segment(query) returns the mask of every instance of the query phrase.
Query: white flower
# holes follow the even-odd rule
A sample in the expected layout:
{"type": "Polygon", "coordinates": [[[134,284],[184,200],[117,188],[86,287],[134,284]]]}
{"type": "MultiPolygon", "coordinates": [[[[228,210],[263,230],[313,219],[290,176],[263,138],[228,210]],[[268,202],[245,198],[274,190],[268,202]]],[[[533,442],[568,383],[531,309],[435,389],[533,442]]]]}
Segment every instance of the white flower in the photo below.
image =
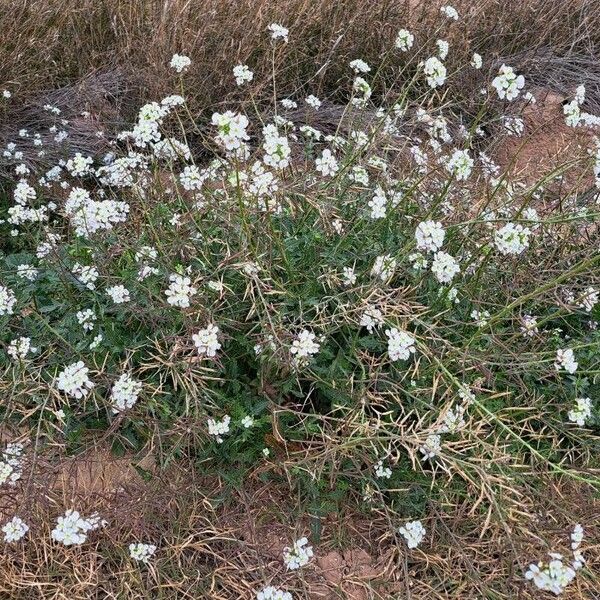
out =
{"type": "Polygon", "coordinates": [[[439,455],[441,450],[441,438],[439,434],[430,434],[427,438],[424,444],[420,446],[419,450],[423,455],[423,460],[431,459],[439,455]]]}
{"type": "Polygon", "coordinates": [[[343,279],[344,286],[350,286],[356,284],[357,277],[355,273],[354,268],[350,267],[344,267],[342,275],[343,279]]]}
{"type": "Polygon", "coordinates": [[[453,175],[455,176],[458,181],[465,180],[470,176],[475,161],[470,156],[468,150],[455,150],[446,165],[447,170],[453,175]]]}
{"type": "Polygon", "coordinates": [[[520,90],[524,87],[525,81],[522,75],[517,76],[511,67],[503,64],[500,68],[498,76],[492,81],[492,85],[497,91],[499,98],[502,99],[506,98],[506,100],[511,101],[518,97],[520,90]]]}
{"type": "Polygon", "coordinates": [[[534,316],[524,315],[522,319],[522,325],[520,329],[524,336],[528,337],[532,337],[539,332],[537,325],[538,325],[537,320],[534,316]]]}
{"type": "Polygon", "coordinates": [[[362,315],[359,323],[361,327],[366,327],[370,334],[374,329],[381,326],[384,322],[383,316],[380,310],[373,306],[368,306],[365,310],[362,315]]]}
{"type": "Polygon", "coordinates": [[[266,28],[270,31],[272,39],[283,39],[287,44],[288,40],[289,30],[281,25],[276,23],[272,23],[266,28]]]}
{"type": "Polygon", "coordinates": [[[395,42],[395,46],[402,51],[405,52],[412,48],[414,40],[414,36],[408,30],[404,29],[399,29],[395,42]]]}
{"type": "Polygon", "coordinates": [[[584,426],[586,422],[591,416],[592,406],[592,402],[591,398],[587,397],[585,398],[576,398],[574,408],[568,412],[568,417],[570,421],[580,426],[584,426]]]}
{"type": "Polygon", "coordinates": [[[37,348],[31,346],[31,339],[28,337],[24,337],[22,336],[12,340],[9,345],[7,349],[7,353],[15,360],[21,360],[25,359],[28,353],[35,353],[37,350],[37,348]]]}
{"type": "Polygon", "coordinates": [[[481,311],[473,309],[470,314],[471,318],[475,321],[478,327],[485,327],[487,324],[490,317],[489,311],[481,311]]]}
{"type": "Polygon", "coordinates": [[[464,427],[466,423],[464,418],[465,410],[465,406],[449,407],[444,414],[442,425],[437,430],[438,433],[455,433],[464,427]]]}
{"type": "Polygon", "coordinates": [[[371,71],[370,66],[364,61],[360,59],[354,59],[349,64],[350,68],[356,73],[367,73],[371,71]]]}
{"type": "Polygon", "coordinates": [[[578,300],[577,306],[584,309],[588,312],[591,312],[596,304],[599,302],[599,294],[598,290],[592,287],[588,287],[583,293],[578,300]]]}
{"type": "Polygon", "coordinates": [[[324,149],[320,157],[316,158],[316,170],[320,172],[324,176],[334,176],[338,169],[338,165],[337,161],[329,149],[324,149]]]}
{"type": "Polygon", "coordinates": [[[574,357],[574,353],[572,349],[558,349],[556,353],[556,360],[554,365],[557,372],[562,369],[566,370],[568,373],[572,374],[576,372],[578,365],[574,357]]]}
{"type": "Polygon", "coordinates": [[[86,541],[88,532],[97,528],[102,524],[97,514],[85,519],[76,511],[70,510],[65,511],[65,515],[58,518],[57,523],[51,534],[52,539],[62,543],[66,546],[75,545],[81,545],[86,541]]]}
{"type": "Polygon", "coordinates": [[[231,111],[227,111],[224,113],[214,113],[211,118],[212,124],[217,127],[218,132],[215,139],[219,145],[229,152],[243,148],[244,142],[250,139],[245,129],[250,123],[245,115],[235,113],[231,111]]]}
{"type": "Polygon", "coordinates": [[[371,270],[371,276],[378,277],[384,282],[388,281],[394,273],[397,264],[396,260],[389,255],[382,255],[377,257],[371,270]]]}
{"type": "Polygon", "coordinates": [[[84,331],[90,331],[93,329],[96,318],[94,311],[91,309],[87,309],[76,312],[76,316],[79,324],[83,327],[84,331]]]}
{"type": "Polygon", "coordinates": [[[481,69],[482,67],[483,61],[481,55],[477,53],[472,54],[471,65],[472,66],[476,69],[481,69]]]}
{"type": "Polygon", "coordinates": [[[130,292],[124,286],[119,284],[111,287],[107,288],[106,292],[108,296],[112,299],[115,304],[125,303],[130,301],[130,292]]]}
{"type": "Polygon", "coordinates": [[[375,474],[378,478],[391,479],[392,471],[389,467],[385,467],[383,461],[379,460],[375,466],[375,474]]]}
{"type": "Polygon", "coordinates": [[[305,100],[306,104],[307,104],[316,110],[318,110],[319,109],[321,105],[321,101],[315,96],[311,94],[305,100]]]}
{"type": "Polygon", "coordinates": [[[91,290],[95,290],[95,283],[99,276],[98,270],[93,266],[84,266],[76,263],[73,268],[73,274],[87,289],[91,290]]]}
{"type": "Polygon", "coordinates": [[[444,15],[450,19],[457,21],[459,17],[457,10],[451,5],[441,6],[440,10],[444,15]]]}
{"type": "Polygon", "coordinates": [[[16,305],[16,299],[15,295],[12,290],[5,286],[0,284],[0,316],[9,315],[13,314],[15,303],[16,305]]]}
{"type": "Polygon", "coordinates": [[[293,600],[291,593],[287,592],[275,587],[271,586],[267,586],[257,593],[256,600],[293,600]]]}
{"type": "Polygon", "coordinates": [[[532,580],[538,589],[551,592],[557,595],[561,594],[568,585],[572,582],[576,575],[575,569],[571,566],[562,563],[563,558],[560,554],[554,553],[550,553],[551,561],[547,565],[541,561],[536,564],[530,564],[528,570],[525,574],[526,579],[532,580]]]}
{"type": "Polygon", "coordinates": [[[235,78],[237,86],[240,86],[252,80],[254,75],[247,65],[238,65],[233,68],[233,74],[235,78]]]}
{"type": "Polygon", "coordinates": [[[445,40],[437,39],[436,44],[438,47],[439,56],[441,60],[443,60],[447,57],[449,49],[449,43],[445,40]]]}
{"type": "Polygon", "coordinates": [[[441,223],[429,220],[429,221],[420,222],[415,231],[416,245],[418,249],[427,251],[436,252],[442,247],[445,236],[445,231],[441,223]]]}
{"type": "Polygon", "coordinates": [[[450,255],[442,251],[438,251],[435,255],[431,266],[431,270],[434,274],[440,283],[450,283],[453,279],[460,271],[460,267],[456,260],[450,255]]]}
{"type": "Polygon", "coordinates": [[[169,278],[170,282],[169,288],[164,292],[167,297],[167,301],[170,305],[185,308],[190,307],[190,297],[197,293],[197,289],[191,285],[191,281],[189,277],[184,276],[177,274],[171,274],[169,278]]]}
{"type": "Polygon", "coordinates": [[[34,281],[37,277],[38,273],[37,269],[31,265],[27,264],[22,264],[17,266],[17,275],[22,278],[30,281],[34,281]]]}
{"type": "Polygon", "coordinates": [[[517,255],[522,253],[529,245],[529,236],[532,234],[530,229],[519,224],[508,223],[496,232],[494,238],[494,244],[501,254],[508,255],[517,255]]]}
{"type": "Polygon", "coordinates": [[[416,352],[415,343],[415,338],[407,332],[396,328],[392,328],[385,331],[385,333],[388,338],[388,353],[391,361],[403,360],[407,360],[411,354],[416,352]]]}
{"type": "Polygon", "coordinates": [[[191,64],[191,59],[185,55],[174,54],[171,59],[170,63],[170,67],[176,70],[177,73],[181,73],[186,71],[191,64]]]}
{"type": "Polygon", "coordinates": [[[420,520],[408,521],[405,525],[400,527],[398,531],[406,540],[408,548],[411,549],[418,547],[425,535],[426,531],[420,520]]]}
{"type": "Polygon", "coordinates": [[[283,560],[288,570],[295,570],[307,564],[313,556],[313,551],[312,547],[307,545],[309,540],[305,537],[303,537],[294,542],[293,546],[284,548],[284,553],[283,560]]]}
{"type": "Polygon", "coordinates": [[[208,429],[209,435],[215,436],[218,443],[222,443],[223,441],[222,436],[230,431],[230,427],[229,427],[231,419],[230,415],[225,415],[221,421],[217,421],[211,418],[208,419],[208,429]]]}
{"type": "Polygon", "coordinates": [[[241,420],[241,422],[242,426],[247,429],[253,426],[254,424],[254,420],[251,416],[247,415],[241,420]]]}
{"type": "Polygon", "coordinates": [[[372,219],[378,219],[385,218],[386,214],[386,209],[387,199],[385,193],[381,187],[377,186],[373,197],[368,203],[369,208],[371,209],[370,215],[372,219]]]}
{"type": "Polygon", "coordinates": [[[5,89],[6,90],[3,90],[2,94],[5,99],[7,99],[11,98],[12,95],[10,91],[5,89]]]}
{"type": "Polygon", "coordinates": [[[312,332],[304,328],[297,336],[293,342],[290,351],[294,358],[294,362],[298,364],[303,362],[319,352],[320,345],[316,340],[316,335],[312,332]]]}
{"type": "Polygon", "coordinates": [[[66,163],[65,167],[73,177],[80,177],[89,173],[90,173],[93,160],[90,156],[85,157],[81,153],[77,152],[73,158],[69,159],[66,163]]]}
{"type": "Polygon", "coordinates": [[[2,531],[4,532],[4,541],[10,543],[15,542],[19,540],[26,534],[29,529],[28,525],[25,524],[23,520],[16,516],[15,516],[2,527],[2,531]]]}
{"type": "Polygon", "coordinates": [[[151,544],[137,543],[131,543],[129,546],[130,557],[139,562],[148,563],[149,559],[153,556],[156,550],[156,546],[151,544]]]}
{"type": "Polygon", "coordinates": [[[281,169],[288,166],[291,153],[291,149],[289,145],[287,137],[279,135],[275,125],[267,125],[263,130],[263,134],[265,139],[263,146],[265,153],[263,157],[263,161],[266,165],[281,169]]]}
{"type": "Polygon", "coordinates": [[[11,476],[14,470],[12,466],[7,462],[0,462],[0,486],[6,482],[11,476]]]}
{"type": "Polygon", "coordinates": [[[137,401],[140,392],[142,388],[142,383],[135,380],[128,374],[122,374],[119,378],[113,385],[111,392],[111,399],[113,407],[113,413],[118,413],[132,407],[137,401]]]}
{"type": "Polygon", "coordinates": [[[446,68],[438,58],[434,56],[427,59],[423,66],[424,72],[427,77],[427,83],[432,88],[438,87],[444,84],[446,78],[447,72],[446,68]]]}
{"type": "Polygon", "coordinates": [[[206,328],[202,329],[197,333],[192,335],[192,339],[200,355],[205,355],[212,358],[216,356],[216,352],[222,347],[218,340],[219,328],[213,324],[208,324],[206,328]]]}
{"type": "Polygon", "coordinates": [[[64,370],[59,373],[56,383],[58,389],[75,398],[80,399],[86,397],[95,384],[88,378],[89,370],[81,360],[68,366],[64,370]]]}

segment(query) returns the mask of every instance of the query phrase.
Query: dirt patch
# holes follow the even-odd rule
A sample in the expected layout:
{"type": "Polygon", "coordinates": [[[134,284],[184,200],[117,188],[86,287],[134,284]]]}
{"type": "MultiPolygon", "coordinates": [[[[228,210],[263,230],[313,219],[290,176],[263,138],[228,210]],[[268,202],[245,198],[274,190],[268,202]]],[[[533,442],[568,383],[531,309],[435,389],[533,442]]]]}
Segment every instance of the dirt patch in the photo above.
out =
{"type": "Polygon", "coordinates": [[[522,112],[525,128],[522,136],[509,136],[499,144],[495,154],[496,163],[514,179],[532,187],[540,178],[553,172],[567,163],[572,165],[565,169],[561,179],[548,184],[550,191],[575,193],[587,191],[594,186],[594,179],[589,164],[589,150],[594,147],[594,134],[592,129],[587,127],[570,127],[566,125],[563,110],[563,104],[568,98],[549,90],[532,90],[538,102],[527,105],[522,112]]]}

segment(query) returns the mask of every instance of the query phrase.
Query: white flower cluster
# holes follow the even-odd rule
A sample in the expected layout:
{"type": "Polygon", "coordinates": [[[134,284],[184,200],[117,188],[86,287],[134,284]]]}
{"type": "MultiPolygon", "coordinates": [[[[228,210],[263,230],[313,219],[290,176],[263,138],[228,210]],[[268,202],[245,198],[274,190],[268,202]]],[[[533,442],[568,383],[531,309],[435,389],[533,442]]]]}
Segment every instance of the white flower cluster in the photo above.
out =
{"type": "Polygon", "coordinates": [[[438,434],[430,434],[426,439],[423,445],[419,446],[419,450],[423,456],[422,461],[429,460],[439,455],[441,450],[441,436],[438,434]]]}
{"type": "Polygon", "coordinates": [[[442,62],[436,57],[434,56],[427,59],[423,65],[423,69],[426,76],[428,85],[434,89],[441,86],[445,83],[447,72],[446,68],[442,62]]]}
{"type": "Polygon", "coordinates": [[[408,521],[405,525],[400,527],[398,531],[405,539],[409,549],[413,549],[419,546],[425,535],[426,531],[420,520],[408,521]]]}
{"type": "Polygon", "coordinates": [[[82,265],[76,262],[73,268],[73,274],[79,282],[80,281],[88,290],[95,290],[95,283],[99,277],[99,273],[96,267],[92,266],[82,265]]]}
{"type": "Polygon", "coordinates": [[[264,139],[263,148],[265,153],[263,157],[263,162],[267,165],[279,169],[289,166],[291,151],[287,137],[280,136],[276,126],[272,124],[263,127],[263,133],[264,139]]]}
{"type": "Polygon", "coordinates": [[[249,123],[247,116],[229,111],[223,113],[214,113],[212,116],[212,124],[217,127],[217,134],[215,138],[216,142],[228,152],[231,152],[245,149],[245,143],[249,138],[246,129],[249,123]]]}
{"type": "Polygon", "coordinates": [[[112,299],[115,304],[119,304],[126,303],[130,301],[130,294],[129,290],[119,283],[118,285],[112,286],[106,289],[107,295],[112,299]]]}
{"type": "Polygon", "coordinates": [[[453,6],[449,5],[445,5],[440,8],[440,11],[448,18],[456,21],[460,18],[457,11],[453,6]]]}
{"type": "Polygon", "coordinates": [[[375,466],[375,475],[379,478],[387,479],[391,478],[392,472],[390,468],[385,466],[383,460],[379,460],[375,466]]]}
{"type": "Polygon", "coordinates": [[[117,224],[125,221],[130,208],[126,202],[110,200],[103,200],[97,201],[92,199],[88,191],[82,188],[76,187],[71,190],[65,205],[65,214],[69,217],[77,235],[84,237],[102,230],[111,230],[117,224]]]}
{"type": "Polygon", "coordinates": [[[22,336],[12,340],[9,344],[7,348],[7,352],[10,357],[14,360],[24,360],[29,353],[33,353],[37,352],[37,348],[31,346],[31,338],[22,336]]]}
{"type": "Polygon", "coordinates": [[[291,593],[287,592],[275,587],[271,586],[267,586],[257,593],[256,600],[293,600],[291,593]]]}
{"type": "Polygon", "coordinates": [[[137,401],[142,388],[142,383],[137,381],[131,377],[132,376],[124,372],[112,386],[111,395],[112,407],[113,413],[118,413],[132,407],[137,401]]]}
{"type": "Polygon", "coordinates": [[[64,370],[59,373],[56,383],[57,388],[68,395],[78,399],[84,398],[93,388],[95,384],[89,379],[88,374],[89,370],[81,360],[68,366],[64,370]]]}
{"type": "Polygon", "coordinates": [[[192,339],[200,355],[205,355],[211,358],[216,356],[216,352],[222,347],[218,340],[219,328],[215,325],[209,323],[205,328],[192,335],[192,339]]]}
{"type": "Polygon", "coordinates": [[[254,75],[247,65],[238,65],[233,68],[233,74],[235,78],[237,86],[240,86],[248,82],[252,81],[254,75]]]}
{"type": "Polygon", "coordinates": [[[0,485],[7,483],[13,487],[22,475],[22,461],[23,445],[20,443],[9,443],[2,454],[0,465],[0,485]]]}
{"type": "Polygon", "coordinates": [[[416,229],[415,234],[417,248],[420,250],[435,252],[441,249],[445,236],[445,231],[441,223],[429,220],[429,221],[420,222],[416,229]]]}
{"type": "Polygon", "coordinates": [[[468,179],[472,171],[474,161],[470,156],[468,150],[455,150],[454,152],[446,164],[446,167],[451,174],[455,176],[458,181],[460,181],[468,179]]]}
{"type": "Polygon", "coordinates": [[[209,435],[215,436],[218,443],[224,442],[222,436],[230,431],[230,426],[231,418],[229,415],[225,415],[221,421],[217,421],[211,418],[208,419],[208,429],[209,435]]]}
{"type": "Polygon", "coordinates": [[[284,548],[283,560],[288,570],[296,570],[306,565],[313,556],[313,551],[312,546],[308,546],[308,540],[305,536],[294,542],[293,546],[284,548]]]}
{"type": "Polygon", "coordinates": [[[2,527],[2,531],[4,532],[4,541],[8,543],[12,543],[17,541],[24,537],[28,530],[29,530],[29,526],[19,517],[15,516],[2,527]]]}
{"type": "Polygon", "coordinates": [[[520,90],[524,87],[525,83],[524,77],[520,75],[517,76],[512,67],[503,64],[500,68],[499,73],[492,81],[492,85],[497,91],[499,98],[511,101],[518,97],[520,90]]]}
{"type": "Polygon", "coordinates": [[[362,315],[359,323],[361,327],[366,327],[369,333],[373,333],[374,329],[383,325],[384,321],[382,312],[374,306],[367,306],[364,311],[362,315]]]}
{"type": "Polygon", "coordinates": [[[409,31],[405,29],[400,29],[397,34],[395,42],[395,46],[402,51],[405,52],[412,48],[414,41],[414,35],[409,31]]]}
{"type": "Polygon", "coordinates": [[[191,64],[191,60],[188,56],[178,54],[174,54],[171,59],[170,63],[170,67],[174,69],[177,73],[181,73],[186,71],[191,64]]]}
{"type": "Polygon", "coordinates": [[[386,335],[388,338],[388,353],[391,361],[404,360],[408,360],[411,354],[416,352],[415,344],[416,340],[410,333],[396,328],[392,328],[385,331],[386,335]]]}
{"type": "Polygon", "coordinates": [[[564,557],[558,553],[549,553],[551,560],[547,563],[541,561],[536,564],[530,564],[528,569],[525,574],[525,578],[532,581],[538,589],[559,595],[564,592],[567,586],[575,579],[577,571],[582,568],[585,563],[582,553],[579,548],[584,536],[583,528],[578,523],[571,534],[571,547],[573,554],[573,559],[571,563],[564,562],[564,557]]]}
{"type": "Polygon", "coordinates": [[[578,368],[578,364],[575,360],[574,353],[572,349],[558,349],[556,353],[556,358],[554,366],[557,372],[563,369],[570,374],[574,374],[578,368]]]}
{"type": "Polygon", "coordinates": [[[596,304],[599,302],[600,295],[597,289],[592,287],[588,287],[581,295],[578,300],[577,305],[580,308],[584,309],[588,312],[591,312],[596,304]]]}
{"type": "Polygon", "coordinates": [[[13,313],[16,302],[16,298],[12,290],[11,290],[5,286],[0,284],[0,316],[9,315],[13,313]]]}
{"type": "Polygon", "coordinates": [[[93,160],[91,156],[85,157],[79,152],[77,152],[74,157],[70,159],[66,162],[65,167],[70,174],[75,177],[80,177],[90,173],[93,160]]]}
{"type": "Polygon", "coordinates": [[[574,408],[568,412],[568,417],[570,421],[580,426],[584,426],[589,418],[591,417],[592,407],[592,400],[588,397],[583,398],[576,398],[574,408]]]}
{"type": "Polygon", "coordinates": [[[324,177],[331,176],[335,175],[338,170],[338,163],[335,157],[329,149],[324,149],[320,157],[317,157],[316,162],[316,170],[321,173],[324,177]]]}
{"type": "Polygon", "coordinates": [[[156,546],[151,544],[139,543],[131,543],[129,546],[130,557],[139,562],[148,563],[149,559],[153,556],[156,550],[156,546]]]}
{"type": "Polygon", "coordinates": [[[391,278],[395,271],[397,263],[397,261],[389,255],[382,255],[377,257],[371,271],[371,275],[380,279],[381,281],[386,282],[391,278]]]}
{"type": "Polygon", "coordinates": [[[290,351],[294,359],[294,363],[298,365],[303,363],[319,352],[320,345],[316,340],[316,335],[312,332],[304,328],[296,337],[292,344],[290,351]]]}
{"type": "Polygon", "coordinates": [[[273,23],[268,26],[268,30],[271,34],[272,39],[276,40],[281,39],[287,43],[288,41],[289,30],[283,26],[277,23],[273,23]]]}
{"type": "Polygon", "coordinates": [[[167,301],[170,305],[185,308],[190,307],[190,297],[196,294],[197,289],[191,285],[191,278],[177,274],[171,274],[169,278],[170,284],[165,293],[167,297],[167,301]]]}
{"type": "Polygon", "coordinates": [[[529,238],[532,230],[519,224],[508,223],[494,233],[494,243],[499,252],[504,255],[520,255],[529,245],[529,238]]]}
{"type": "Polygon", "coordinates": [[[524,315],[522,319],[522,324],[520,329],[525,337],[532,337],[539,332],[537,319],[533,316],[529,315],[524,315]]]}
{"type": "Polygon", "coordinates": [[[450,283],[453,279],[460,271],[460,267],[457,261],[450,255],[442,251],[438,251],[434,256],[431,267],[431,271],[432,271],[440,283],[450,283]]]}
{"type": "Polygon", "coordinates": [[[51,534],[51,538],[56,541],[62,543],[66,546],[75,545],[81,545],[86,541],[88,532],[96,529],[102,525],[100,518],[96,513],[87,519],[82,517],[79,512],[70,509],[65,512],[65,515],[58,518],[57,523],[51,534]]]}

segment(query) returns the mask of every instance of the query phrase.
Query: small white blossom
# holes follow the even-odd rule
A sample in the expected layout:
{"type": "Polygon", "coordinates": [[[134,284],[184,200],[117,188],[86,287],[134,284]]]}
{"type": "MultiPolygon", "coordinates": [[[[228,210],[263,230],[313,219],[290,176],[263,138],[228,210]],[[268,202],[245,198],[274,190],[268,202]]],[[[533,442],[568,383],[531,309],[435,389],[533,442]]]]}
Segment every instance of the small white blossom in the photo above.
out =
{"type": "Polygon", "coordinates": [[[442,251],[438,251],[435,255],[431,266],[431,270],[434,274],[440,283],[450,283],[453,279],[460,271],[460,267],[456,260],[450,255],[442,251]]]}
{"type": "Polygon", "coordinates": [[[575,373],[578,367],[578,364],[575,360],[574,353],[572,349],[558,349],[556,355],[556,360],[554,365],[557,372],[563,369],[570,374],[575,373]]]}
{"type": "Polygon", "coordinates": [[[129,290],[122,285],[118,285],[112,286],[106,289],[107,295],[112,299],[115,304],[119,304],[126,303],[130,301],[130,294],[129,290]]]}
{"type": "Polygon", "coordinates": [[[305,536],[294,542],[293,546],[284,548],[284,554],[283,558],[287,569],[292,570],[296,570],[307,564],[313,556],[313,550],[311,546],[308,546],[308,540],[305,536]]]}
{"type": "Polygon", "coordinates": [[[89,370],[81,360],[68,366],[59,373],[56,383],[58,389],[77,399],[81,399],[88,395],[95,384],[89,379],[88,374],[89,370]]]}
{"type": "Polygon", "coordinates": [[[222,436],[230,432],[230,424],[231,418],[229,415],[225,415],[221,421],[217,421],[211,418],[208,419],[208,429],[209,435],[214,435],[218,444],[223,442],[222,436]]]}
{"type": "Polygon", "coordinates": [[[140,392],[142,388],[142,383],[135,380],[127,373],[121,375],[117,381],[113,384],[111,392],[111,397],[113,413],[118,413],[132,407],[137,401],[140,392]]]}
{"type": "Polygon", "coordinates": [[[191,59],[185,55],[174,54],[171,59],[170,63],[170,67],[174,69],[177,73],[181,73],[186,71],[191,64],[191,59]]]}
{"type": "Polygon", "coordinates": [[[413,549],[419,546],[425,535],[426,531],[420,520],[408,521],[405,525],[400,527],[398,531],[406,540],[408,548],[413,549]]]}
{"type": "Polygon", "coordinates": [[[28,525],[21,519],[19,517],[15,516],[2,527],[2,531],[4,532],[4,541],[10,543],[15,542],[23,538],[29,529],[28,525]]]}
{"type": "Polygon", "coordinates": [[[570,421],[580,426],[585,426],[586,423],[591,416],[592,408],[592,402],[591,398],[587,397],[585,398],[576,398],[574,408],[568,412],[568,417],[570,421]]]}
{"type": "Polygon", "coordinates": [[[400,29],[396,37],[395,44],[396,48],[397,48],[404,52],[408,51],[413,46],[414,40],[414,35],[405,29],[400,29]]]}
{"type": "Polygon", "coordinates": [[[202,329],[197,333],[192,335],[192,339],[200,355],[205,355],[211,358],[216,356],[216,352],[222,347],[218,340],[219,328],[215,325],[209,323],[206,328],[202,329]]]}
{"type": "Polygon", "coordinates": [[[248,82],[252,81],[254,75],[247,65],[238,65],[233,68],[233,74],[235,78],[237,86],[240,86],[248,82]]]}
{"type": "Polygon", "coordinates": [[[506,98],[506,100],[511,101],[518,97],[520,90],[524,87],[525,83],[524,77],[521,75],[517,76],[512,67],[503,64],[500,68],[498,76],[492,81],[492,85],[497,91],[499,98],[502,99],[506,98]]]}
{"type": "Polygon", "coordinates": [[[149,559],[153,556],[156,550],[156,546],[151,544],[137,543],[131,543],[129,546],[130,557],[139,562],[148,563],[149,559]]]}
{"type": "Polygon", "coordinates": [[[396,328],[392,328],[385,331],[385,333],[388,338],[388,353],[391,361],[404,360],[409,359],[411,354],[416,352],[415,344],[416,340],[412,335],[405,331],[399,330],[396,328]]]}
{"type": "Polygon", "coordinates": [[[283,39],[283,41],[287,43],[288,41],[289,30],[281,25],[276,23],[273,23],[268,26],[268,30],[270,31],[272,39],[276,40],[277,39],[283,39]]]}
{"type": "Polygon", "coordinates": [[[197,289],[191,285],[191,278],[177,274],[171,274],[169,278],[170,282],[169,288],[164,292],[167,297],[167,301],[170,305],[185,308],[190,307],[190,297],[196,294],[197,289]]]}

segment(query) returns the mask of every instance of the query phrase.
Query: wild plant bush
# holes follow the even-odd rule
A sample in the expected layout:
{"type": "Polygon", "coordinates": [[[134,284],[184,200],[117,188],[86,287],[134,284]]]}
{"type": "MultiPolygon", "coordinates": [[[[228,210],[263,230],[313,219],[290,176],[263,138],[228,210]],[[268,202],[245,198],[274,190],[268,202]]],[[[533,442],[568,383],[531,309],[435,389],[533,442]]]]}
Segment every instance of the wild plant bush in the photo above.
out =
{"type": "MultiPolygon", "coordinates": [[[[265,80],[274,100],[269,106],[250,98],[216,109],[208,121],[187,106],[189,57],[172,55],[172,95],[145,103],[132,126],[109,140],[111,151],[98,157],[67,153],[46,172],[34,172],[20,150],[22,139],[44,151],[64,147],[66,125],[58,106],[44,107],[55,121],[49,132],[24,130],[3,151],[17,178],[2,212],[3,251],[0,290],[2,413],[5,430],[28,433],[2,449],[1,486],[21,486],[28,457],[73,455],[85,448],[91,434],[103,431],[117,453],[158,445],[164,461],[191,454],[199,470],[221,474],[231,485],[242,486],[247,472],[259,468],[265,481],[287,477],[317,516],[348,503],[388,511],[396,542],[413,550],[433,535],[426,526],[429,502],[457,493],[473,498],[473,508],[500,514],[517,511],[523,495],[538,496],[545,477],[567,478],[598,488],[595,466],[599,359],[598,192],[600,185],[600,141],[527,185],[493,162],[493,148],[499,139],[523,134],[523,111],[537,102],[524,74],[503,63],[487,78],[486,57],[475,54],[454,73],[443,62],[454,49],[442,37],[430,48],[404,28],[381,60],[399,56],[415,74],[409,83],[378,90],[380,68],[357,57],[349,63],[339,93],[347,98],[343,107],[315,95],[279,97],[276,70],[265,80]],[[445,92],[448,80],[465,73],[480,79],[476,115],[466,120],[445,92]],[[575,168],[585,188],[567,189],[560,182],[575,168]]],[[[541,589],[561,593],[586,565],[580,548],[585,529],[573,521],[569,553],[521,557],[533,563],[520,574],[541,589]]],[[[55,511],[54,542],[81,546],[91,537],[111,535],[101,513],[82,516],[75,505],[55,511]]],[[[17,507],[3,528],[6,543],[33,544],[41,527],[17,507]]],[[[579,86],[563,109],[567,126],[596,132],[600,120],[584,111],[585,87],[579,86]]],[[[305,537],[287,547],[281,561],[287,570],[308,568],[314,550],[305,537]]],[[[131,540],[130,555],[143,569],[161,550],[161,539],[131,540]]],[[[274,23],[268,29],[273,63],[294,32],[274,23]]],[[[291,593],[272,585],[256,580],[257,599],[292,598],[291,593]]],[[[252,64],[233,66],[231,76],[242,90],[255,77],[252,64]]],[[[447,6],[440,36],[460,17],[447,6]]]]}

